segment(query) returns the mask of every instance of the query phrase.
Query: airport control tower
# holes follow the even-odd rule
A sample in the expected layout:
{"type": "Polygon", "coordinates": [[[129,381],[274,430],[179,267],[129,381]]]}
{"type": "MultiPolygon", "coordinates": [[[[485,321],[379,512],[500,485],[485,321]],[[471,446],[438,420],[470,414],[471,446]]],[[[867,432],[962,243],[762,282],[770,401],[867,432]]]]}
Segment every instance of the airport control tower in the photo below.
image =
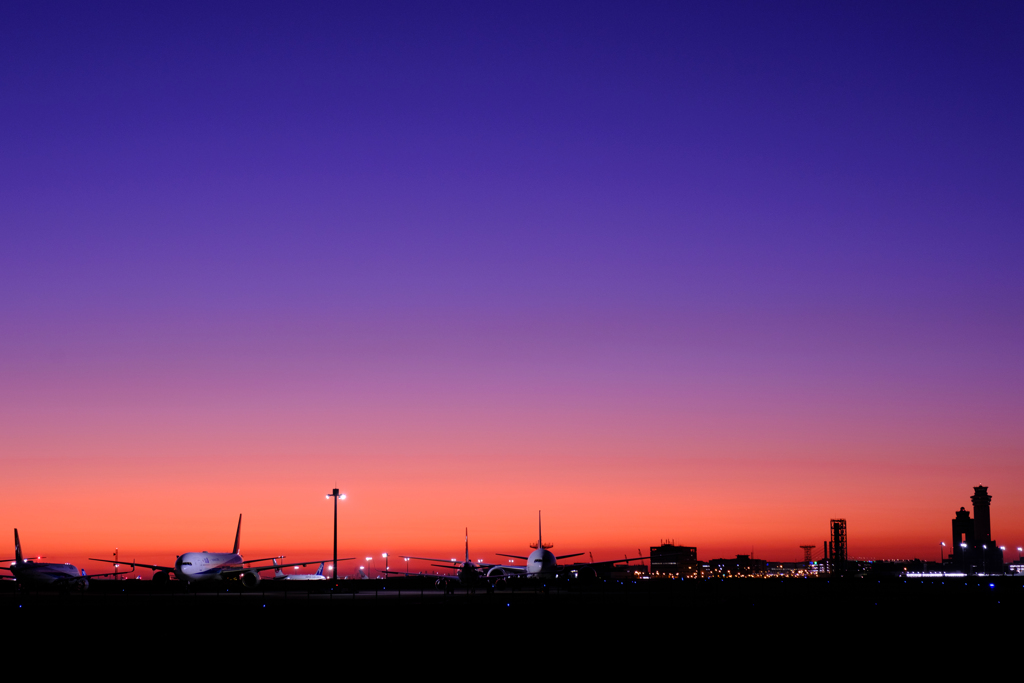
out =
{"type": "Polygon", "coordinates": [[[987,486],[974,486],[974,493],[971,497],[974,511],[974,520],[962,506],[952,521],[953,540],[952,553],[950,557],[951,569],[986,574],[1001,574],[1004,570],[1003,550],[992,538],[990,510],[992,496],[988,494],[987,486]]]}
{"type": "Polygon", "coordinates": [[[992,542],[991,535],[990,506],[993,497],[987,493],[987,486],[978,486],[974,487],[975,494],[971,496],[974,510],[974,542],[987,544],[992,542]]]}

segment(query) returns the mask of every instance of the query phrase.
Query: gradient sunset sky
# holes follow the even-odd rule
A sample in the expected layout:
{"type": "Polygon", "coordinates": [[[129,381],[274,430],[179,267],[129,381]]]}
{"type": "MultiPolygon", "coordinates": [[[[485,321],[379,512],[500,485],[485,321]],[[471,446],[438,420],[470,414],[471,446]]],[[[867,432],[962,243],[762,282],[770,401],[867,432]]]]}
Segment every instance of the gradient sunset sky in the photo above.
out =
{"type": "Polygon", "coordinates": [[[937,557],[953,515],[980,482],[991,487],[993,536],[1009,547],[1024,541],[1024,4],[992,3],[50,3],[24,2],[0,6],[0,537],[19,527],[27,552],[74,562],[112,552],[160,562],[188,550],[228,550],[241,512],[245,554],[323,555],[330,552],[330,488],[349,494],[341,509],[342,553],[459,553],[467,525],[474,559],[523,550],[535,538],[538,509],[555,550],[611,558],[669,539],[698,547],[701,559],[751,552],[771,560],[793,560],[827,537],[829,517],[848,518],[851,557],[937,557]]]}

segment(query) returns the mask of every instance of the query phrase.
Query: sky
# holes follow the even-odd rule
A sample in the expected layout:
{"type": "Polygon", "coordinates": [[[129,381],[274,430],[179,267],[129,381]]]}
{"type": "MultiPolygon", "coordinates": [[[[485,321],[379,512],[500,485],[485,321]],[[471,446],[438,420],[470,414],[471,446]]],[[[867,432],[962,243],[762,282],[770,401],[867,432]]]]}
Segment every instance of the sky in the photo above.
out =
{"type": "Polygon", "coordinates": [[[331,488],[342,489],[339,544],[343,556],[394,553],[460,554],[467,526],[474,557],[522,550],[536,538],[537,510],[555,550],[615,558],[669,540],[696,547],[702,560],[748,552],[772,560],[797,560],[803,544],[823,544],[832,516],[848,519],[851,557],[937,557],[953,516],[979,483],[990,486],[993,536],[1007,546],[1024,545],[1024,89],[1024,10],[1019,3],[350,3],[8,3],[0,6],[0,495],[0,528],[19,528],[27,552],[79,562],[114,552],[156,562],[188,550],[227,550],[240,512],[244,553],[323,557],[331,546],[331,488]]]}

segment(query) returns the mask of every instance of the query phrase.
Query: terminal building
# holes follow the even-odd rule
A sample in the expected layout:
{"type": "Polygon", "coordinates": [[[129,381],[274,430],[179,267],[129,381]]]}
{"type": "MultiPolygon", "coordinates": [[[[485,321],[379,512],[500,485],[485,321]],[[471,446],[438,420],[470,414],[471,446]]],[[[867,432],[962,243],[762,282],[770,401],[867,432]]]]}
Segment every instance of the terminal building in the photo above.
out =
{"type": "Polygon", "coordinates": [[[769,566],[766,560],[752,558],[750,555],[737,555],[735,559],[728,559],[722,558],[710,560],[707,564],[711,576],[718,577],[763,577],[769,575],[769,566]]]}
{"type": "Polygon", "coordinates": [[[650,548],[650,569],[652,577],[683,578],[698,578],[701,574],[702,565],[697,559],[697,547],[678,546],[673,543],[664,542],[659,546],[650,548]]]}

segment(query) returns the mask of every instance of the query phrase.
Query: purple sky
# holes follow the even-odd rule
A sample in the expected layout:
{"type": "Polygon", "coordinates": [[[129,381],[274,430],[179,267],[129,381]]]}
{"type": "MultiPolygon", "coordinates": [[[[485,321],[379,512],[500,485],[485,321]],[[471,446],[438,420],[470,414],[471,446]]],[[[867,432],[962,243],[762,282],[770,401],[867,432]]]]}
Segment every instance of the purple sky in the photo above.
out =
{"type": "Polygon", "coordinates": [[[405,448],[442,451],[482,424],[514,443],[567,440],[565,459],[587,446],[572,440],[586,432],[617,443],[645,443],[665,457],[693,446],[766,461],[788,450],[842,460],[858,445],[919,459],[938,447],[945,458],[974,457],[979,467],[949,480],[964,496],[934,501],[939,511],[963,505],[975,479],[989,477],[997,502],[1024,493],[1022,465],[1024,390],[1024,9],[1019,3],[628,3],[112,4],[24,2],[0,7],[0,382],[0,459],[117,452],[116,435],[138,429],[138,444],[184,432],[209,449],[267,428],[283,452],[309,434],[349,430],[385,424],[409,431],[405,448]],[[329,427],[331,411],[362,416],[329,427]]]}

